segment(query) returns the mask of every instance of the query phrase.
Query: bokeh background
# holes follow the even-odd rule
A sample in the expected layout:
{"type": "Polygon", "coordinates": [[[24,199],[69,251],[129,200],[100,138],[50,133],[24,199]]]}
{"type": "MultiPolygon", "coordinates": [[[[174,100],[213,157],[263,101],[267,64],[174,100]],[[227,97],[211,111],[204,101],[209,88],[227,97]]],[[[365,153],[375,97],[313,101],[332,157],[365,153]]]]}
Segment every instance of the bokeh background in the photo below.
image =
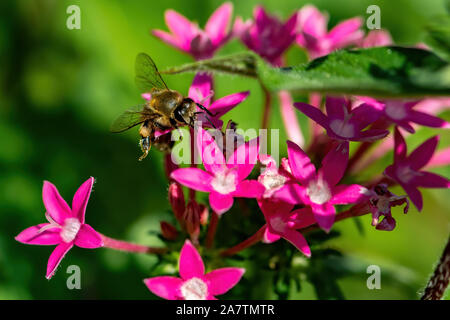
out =
{"type": "MultiPolygon", "coordinates": [[[[44,218],[41,190],[43,180],[52,181],[69,202],[78,186],[91,175],[97,179],[87,212],[87,222],[106,235],[152,245],[162,244],[156,236],[161,218],[173,222],[167,200],[167,182],[162,167],[162,155],[154,150],[144,162],[136,161],[139,155],[137,129],[117,136],[108,132],[113,118],[128,107],[142,102],[134,82],[134,58],[139,51],[149,53],[161,68],[177,65],[191,61],[189,57],[167,46],[148,34],[152,28],[165,29],[164,10],[172,8],[203,26],[209,16],[223,1],[179,0],[152,1],[86,0],[8,0],[0,2],[0,270],[0,299],[154,299],[142,282],[155,262],[155,257],[120,253],[108,249],[88,250],[74,248],[62,262],[56,274],[50,282],[43,277],[51,247],[22,245],[13,239],[25,227],[42,222],[44,218]],[[73,264],[80,265],[82,272],[82,290],[68,290],[66,286],[66,268],[73,264]],[[81,30],[67,30],[66,25],[66,8],[73,3],[81,7],[81,30]]],[[[394,212],[398,225],[394,232],[381,232],[370,227],[370,216],[359,218],[362,233],[354,221],[344,221],[335,226],[343,235],[327,243],[328,247],[338,249],[366,265],[379,265],[382,270],[381,290],[368,290],[366,284],[367,274],[360,264],[354,266],[354,274],[339,280],[344,296],[350,299],[412,299],[417,298],[442,251],[449,234],[449,190],[424,190],[425,203],[423,212],[419,213],[413,208],[405,216],[398,207],[394,212]]],[[[424,25],[434,16],[445,12],[445,0],[340,0],[267,0],[261,1],[233,1],[235,14],[250,19],[254,5],[262,4],[270,11],[284,19],[305,4],[310,3],[329,13],[331,27],[343,19],[355,16],[367,17],[366,8],[373,3],[381,7],[382,27],[389,30],[398,45],[415,45],[424,38],[424,25]]],[[[238,91],[251,90],[251,96],[224,119],[234,119],[243,128],[258,128],[262,111],[262,96],[258,84],[252,80],[219,76],[215,92],[218,97],[238,91]]],[[[421,129],[408,143],[411,149],[432,135],[441,134],[440,148],[450,145],[450,134],[441,130],[421,129]]],[[[186,93],[194,75],[166,76],[168,86],[186,93]]],[[[300,293],[293,294],[290,298],[315,299],[316,295],[311,285],[304,282],[300,293]]],[[[294,47],[288,51],[288,64],[303,62],[306,55],[299,49],[294,47]]],[[[228,54],[246,49],[234,39],[217,54],[228,54]]],[[[270,123],[271,128],[282,128],[279,112],[275,106],[270,123]]],[[[364,174],[382,170],[393,157],[389,155],[364,174]]],[[[274,298],[269,293],[256,289],[250,298],[274,298]]],[[[450,168],[441,168],[435,171],[450,177],[450,168]]],[[[306,120],[299,115],[306,133],[306,120]]],[[[393,191],[402,194],[398,188],[393,191]]]]}

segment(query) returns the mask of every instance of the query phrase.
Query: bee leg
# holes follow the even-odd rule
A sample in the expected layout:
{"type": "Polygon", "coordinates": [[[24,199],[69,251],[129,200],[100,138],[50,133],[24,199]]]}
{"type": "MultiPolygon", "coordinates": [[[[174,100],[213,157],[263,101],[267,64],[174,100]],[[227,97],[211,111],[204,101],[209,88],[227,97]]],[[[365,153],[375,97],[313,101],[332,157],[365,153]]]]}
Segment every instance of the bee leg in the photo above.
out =
{"type": "Polygon", "coordinates": [[[143,153],[139,158],[138,160],[141,161],[145,158],[146,158],[148,154],[151,147],[150,140],[148,136],[144,138],[141,138],[139,143],[142,151],[143,153]]]}
{"type": "Polygon", "coordinates": [[[139,159],[137,160],[141,161],[147,156],[151,147],[151,140],[153,139],[154,133],[152,129],[148,126],[148,122],[145,122],[141,127],[139,131],[141,138],[139,142],[140,147],[143,153],[139,159]]]}

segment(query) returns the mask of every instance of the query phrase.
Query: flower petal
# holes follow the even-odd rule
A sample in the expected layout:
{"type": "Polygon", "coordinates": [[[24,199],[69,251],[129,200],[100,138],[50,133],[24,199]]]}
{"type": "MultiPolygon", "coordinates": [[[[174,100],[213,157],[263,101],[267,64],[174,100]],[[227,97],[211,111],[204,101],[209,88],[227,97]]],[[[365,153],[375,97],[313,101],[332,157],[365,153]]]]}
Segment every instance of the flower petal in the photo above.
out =
{"type": "Polygon", "coordinates": [[[227,166],[230,168],[236,168],[237,172],[237,177],[239,181],[244,180],[251,172],[258,159],[259,147],[259,138],[255,138],[251,140],[240,145],[234,152],[232,156],[227,159],[227,166]]]}
{"type": "Polygon", "coordinates": [[[413,170],[418,170],[425,166],[431,159],[435,151],[439,141],[439,136],[434,136],[426,141],[414,150],[408,157],[408,162],[413,170]]]}
{"type": "Polygon", "coordinates": [[[228,211],[232,206],[234,201],[233,197],[229,194],[221,194],[217,192],[213,191],[212,191],[209,196],[209,200],[211,207],[216,213],[220,215],[228,211]]]}
{"type": "Polygon", "coordinates": [[[228,291],[238,283],[245,272],[245,269],[241,268],[229,267],[227,268],[222,268],[214,270],[210,272],[205,275],[205,279],[208,281],[208,285],[209,293],[213,295],[220,295],[225,293],[228,291]]]}
{"type": "Polygon", "coordinates": [[[196,248],[192,244],[189,240],[186,240],[181,251],[179,261],[179,273],[182,279],[187,280],[193,277],[201,277],[204,275],[205,269],[203,261],[196,248]]]}
{"type": "Polygon", "coordinates": [[[300,251],[308,257],[312,256],[311,255],[311,251],[308,244],[306,240],[301,233],[295,230],[289,229],[282,234],[282,237],[288,241],[292,244],[300,251]]]}
{"type": "Polygon", "coordinates": [[[169,300],[179,300],[179,289],[183,282],[182,279],[174,277],[168,276],[160,276],[158,277],[148,278],[143,281],[147,287],[151,292],[160,297],[169,300]]]}
{"type": "Polygon", "coordinates": [[[209,110],[211,113],[215,114],[215,118],[219,118],[239,104],[247,98],[250,93],[250,91],[244,91],[246,92],[241,92],[233,94],[231,94],[216,100],[210,105],[209,110]]]}
{"type": "Polygon", "coordinates": [[[436,174],[429,172],[421,171],[419,176],[415,180],[417,185],[420,187],[431,188],[450,188],[450,181],[446,178],[436,174]]]}
{"type": "Polygon", "coordinates": [[[328,118],[339,119],[344,119],[345,115],[348,111],[349,107],[349,101],[346,99],[339,97],[327,97],[326,99],[326,103],[325,103],[327,115],[328,118]]]}
{"type": "Polygon", "coordinates": [[[24,230],[18,235],[14,239],[24,244],[39,245],[56,245],[63,241],[60,236],[61,229],[57,227],[53,228],[46,229],[45,231],[39,232],[40,228],[51,226],[47,223],[43,223],[45,224],[41,224],[34,226],[30,227],[24,230]]]}
{"type": "Polygon", "coordinates": [[[221,171],[225,168],[226,161],[223,155],[223,148],[218,146],[217,142],[223,144],[222,134],[217,130],[210,130],[215,135],[216,140],[212,137],[210,133],[200,127],[196,132],[197,136],[196,138],[197,146],[198,150],[201,151],[201,159],[206,171],[213,173],[221,171]]]}
{"type": "Polygon", "coordinates": [[[241,181],[237,186],[237,190],[233,192],[233,197],[255,198],[261,197],[265,191],[265,187],[262,184],[255,180],[243,180],[245,181],[241,181]]]}
{"type": "Polygon", "coordinates": [[[297,116],[293,107],[293,101],[291,96],[289,92],[283,90],[278,93],[280,104],[280,109],[284,125],[289,139],[301,147],[303,147],[305,143],[305,140],[298,121],[297,116]]]}
{"type": "Polygon", "coordinates": [[[399,130],[398,127],[395,127],[394,132],[394,139],[395,143],[394,148],[394,161],[395,163],[403,161],[406,157],[407,152],[407,148],[405,140],[399,130]]]}
{"type": "Polygon", "coordinates": [[[273,194],[273,199],[278,199],[291,204],[299,204],[303,203],[301,195],[304,194],[304,188],[299,185],[296,183],[287,183],[283,186],[273,194]]]}
{"type": "Polygon", "coordinates": [[[183,185],[196,190],[204,192],[208,192],[212,190],[210,185],[212,178],[210,174],[198,168],[179,168],[171,173],[171,178],[183,185]]]}
{"type": "Polygon", "coordinates": [[[53,276],[57,268],[61,261],[69,250],[73,247],[73,242],[68,243],[62,242],[54,249],[49,258],[47,267],[46,278],[49,279],[53,276]]]}
{"type": "Polygon", "coordinates": [[[213,80],[211,75],[204,73],[197,73],[194,78],[189,90],[188,96],[197,103],[201,104],[207,108],[210,104],[210,97],[206,101],[205,98],[209,97],[211,93],[213,80]]]}
{"type": "Polygon", "coordinates": [[[322,166],[319,172],[319,176],[328,182],[329,187],[335,186],[342,178],[346,170],[349,156],[349,145],[348,141],[339,144],[331,149],[324,158],[322,162],[322,166]]]}
{"type": "Polygon", "coordinates": [[[316,222],[313,211],[312,211],[311,207],[307,207],[295,210],[290,213],[290,218],[294,223],[292,227],[295,229],[299,229],[307,227],[316,223],[316,222]]]}
{"type": "Polygon", "coordinates": [[[288,149],[288,158],[290,167],[295,178],[299,180],[303,185],[307,185],[310,180],[315,178],[315,174],[316,170],[314,166],[311,162],[309,158],[303,150],[297,145],[291,141],[287,141],[288,149]]]}
{"type": "Polygon", "coordinates": [[[325,115],[317,108],[308,104],[299,102],[297,102],[293,104],[295,107],[307,116],[316,122],[321,126],[327,130],[329,130],[329,121],[326,115],[325,115]]]}
{"type": "Polygon", "coordinates": [[[180,45],[181,43],[184,49],[185,48],[189,49],[188,45],[194,37],[197,32],[197,27],[191,23],[188,19],[173,10],[167,10],[165,13],[165,20],[167,25],[169,29],[175,36],[179,41],[180,45]]]}
{"type": "Polygon", "coordinates": [[[351,44],[355,43],[363,38],[364,34],[359,28],[363,25],[363,21],[361,18],[357,17],[355,18],[349,19],[342,22],[335,26],[328,34],[328,39],[330,39],[333,44],[333,49],[343,48],[351,44]]]}
{"type": "Polygon", "coordinates": [[[226,37],[233,10],[233,6],[231,2],[226,2],[219,7],[211,16],[205,26],[205,30],[214,45],[220,44],[226,37]]]}
{"type": "Polygon", "coordinates": [[[281,237],[281,236],[270,231],[270,230],[268,226],[266,226],[264,231],[263,240],[264,243],[272,243],[279,240],[281,237]]]}
{"type": "Polygon", "coordinates": [[[419,111],[411,110],[408,117],[408,120],[415,123],[425,126],[436,128],[449,128],[450,126],[448,122],[441,119],[435,116],[425,113],[419,111]]]}
{"type": "Polygon", "coordinates": [[[72,212],[74,216],[78,218],[81,223],[84,223],[85,219],[85,213],[86,209],[94,182],[94,178],[90,177],[89,179],[84,182],[76,192],[73,198],[72,205],[72,212]]]}
{"type": "Polygon", "coordinates": [[[335,218],[335,214],[336,212],[334,206],[329,203],[324,203],[323,205],[313,204],[311,205],[316,220],[319,225],[324,231],[329,232],[334,222],[335,218]]]}
{"type": "Polygon", "coordinates": [[[332,190],[332,198],[329,202],[332,204],[351,204],[359,202],[367,197],[368,189],[362,186],[355,184],[351,185],[341,185],[335,186],[332,190]]]}
{"type": "Polygon", "coordinates": [[[411,201],[416,207],[419,211],[421,211],[423,207],[423,200],[421,192],[419,191],[415,185],[409,184],[404,184],[402,183],[400,184],[407,194],[411,201]]]}
{"type": "Polygon", "coordinates": [[[185,51],[189,50],[189,47],[185,46],[182,46],[176,37],[174,36],[173,35],[161,30],[152,30],[152,34],[156,37],[160,39],[167,44],[168,44],[180,50],[185,51]]]}
{"type": "Polygon", "coordinates": [[[51,183],[47,181],[44,181],[43,190],[43,199],[44,205],[47,211],[47,212],[54,221],[63,226],[65,218],[72,217],[72,212],[70,208],[64,199],[60,195],[56,187],[51,183]]]}
{"type": "Polygon", "coordinates": [[[360,132],[358,135],[355,139],[351,139],[349,140],[359,141],[363,141],[368,142],[377,140],[381,139],[385,137],[389,134],[389,130],[377,129],[371,129],[360,132]]]}
{"type": "Polygon", "coordinates": [[[364,103],[352,110],[351,115],[352,113],[351,123],[353,123],[361,130],[365,128],[374,122],[379,119],[382,114],[376,107],[370,104],[364,103]]]}
{"type": "Polygon", "coordinates": [[[75,240],[74,244],[79,247],[89,249],[101,247],[104,245],[101,237],[99,233],[94,230],[91,226],[87,224],[83,224],[80,229],[75,239],[75,240]]]}

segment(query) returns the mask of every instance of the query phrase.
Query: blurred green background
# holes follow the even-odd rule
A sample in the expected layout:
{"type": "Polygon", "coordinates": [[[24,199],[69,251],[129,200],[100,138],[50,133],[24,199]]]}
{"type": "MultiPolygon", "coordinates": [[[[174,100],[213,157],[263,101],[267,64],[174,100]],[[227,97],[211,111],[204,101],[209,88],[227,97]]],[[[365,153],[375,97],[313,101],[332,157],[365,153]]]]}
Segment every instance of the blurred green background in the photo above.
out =
{"type": "MultiPolygon", "coordinates": [[[[62,262],[56,274],[50,282],[43,277],[51,247],[22,245],[14,240],[14,236],[26,227],[45,221],[41,195],[42,181],[52,181],[69,202],[80,184],[92,175],[97,179],[87,212],[87,222],[106,235],[152,245],[161,244],[156,235],[161,219],[172,221],[167,200],[167,182],[162,167],[162,155],[152,150],[146,161],[138,162],[139,151],[137,129],[117,136],[108,132],[110,123],[123,110],[142,101],[134,82],[134,59],[138,52],[148,52],[161,68],[189,62],[190,58],[150,36],[149,31],[156,28],[165,30],[164,11],[171,8],[196,21],[203,27],[208,17],[223,2],[194,0],[137,1],[101,0],[94,1],[30,0],[7,0],[0,3],[0,232],[0,299],[93,299],[98,298],[154,299],[142,282],[156,258],[149,256],[124,254],[107,249],[89,250],[74,248],[62,262]],[[82,290],[68,290],[66,286],[66,268],[73,264],[80,265],[82,272],[82,290]],[[81,30],[67,30],[66,25],[66,9],[71,3],[81,7],[81,30]]],[[[339,281],[346,299],[414,299],[423,287],[449,235],[449,190],[424,190],[425,203],[423,212],[419,214],[414,208],[405,216],[398,207],[394,211],[398,227],[392,232],[377,231],[370,227],[370,216],[360,218],[364,231],[362,235],[352,221],[341,222],[334,227],[344,235],[326,244],[368,264],[382,267],[381,290],[368,290],[366,286],[367,275],[364,268],[339,281]],[[391,275],[383,277],[385,269],[391,275]]],[[[330,27],[343,19],[355,16],[367,17],[366,8],[372,4],[380,5],[382,26],[391,32],[396,43],[403,45],[414,45],[424,38],[423,26],[433,16],[445,12],[445,0],[374,0],[334,1],[271,0],[261,1],[233,1],[235,15],[251,18],[253,5],[263,4],[268,10],[284,19],[305,4],[310,2],[330,14],[330,27]]],[[[251,96],[224,119],[234,119],[243,128],[258,128],[262,112],[262,96],[257,82],[223,76],[217,78],[216,97],[239,91],[251,90],[251,96]]],[[[423,129],[408,141],[410,150],[435,133],[442,134],[440,148],[449,145],[450,136],[445,131],[423,129]]],[[[186,94],[193,75],[166,76],[168,86],[186,94]]],[[[244,50],[244,46],[234,39],[220,51],[219,55],[244,50]]],[[[305,282],[301,292],[291,298],[312,299],[316,297],[312,287],[305,282]]],[[[300,49],[292,48],[288,53],[288,63],[293,64],[303,61],[304,55],[300,49]]],[[[270,125],[274,128],[281,128],[279,110],[275,107],[270,125]]],[[[390,154],[372,169],[381,171],[391,159],[390,154]]],[[[262,290],[247,298],[274,298],[262,290]]],[[[450,177],[448,167],[435,171],[450,177]]],[[[299,115],[300,122],[306,124],[304,117],[299,115]]],[[[394,192],[403,194],[398,187],[394,192]]]]}

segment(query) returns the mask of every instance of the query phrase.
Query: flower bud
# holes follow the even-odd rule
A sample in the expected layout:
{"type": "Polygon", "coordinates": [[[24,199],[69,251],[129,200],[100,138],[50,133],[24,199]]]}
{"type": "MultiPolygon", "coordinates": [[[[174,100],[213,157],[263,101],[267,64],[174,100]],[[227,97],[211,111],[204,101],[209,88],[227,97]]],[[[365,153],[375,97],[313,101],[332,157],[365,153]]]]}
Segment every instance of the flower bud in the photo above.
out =
{"type": "Polygon", "coordinates": [[[205,205],[201,204],[199,205],[200,209],[200,213],[199,217],[200,221],[200,225],[205,226],[208,222],[209,214],[209,210],[205,205]]]}
{"type": "Polygon", "coordinates": [[[181,185],[175,182],[174,182],[169,185],[169,187],[168,198],[175,216],[177,220],[180,224],[183,228],[184,226],[184,219],[183,217],[186,209],[185,200],[183,192],[181,185]]]}
{"type": "Polygon", "coordinates": [[[189,202],[185,211],[184,217],[184,221],[187,233],[190,235],[192,241],[195,243],[197,242],[199,234],[200,234],[200,218],[201,208],[199,204],[194,200],[195,201],[189,201],[189,202]]]}
{"type": "Polygon", "coordinates": [[[161,221],[160,223],[161,233],[164,238],[168,240],[176,240],[179,234],[176,228],[171,224],[165,221],[161,221]]]}
{"type": "Polygon", "coordinates": [[[169,180],[173,181],[170,177],[171,173],[175,170],[179,168],[179,166],[172,161],[172,157],[170,152],[166,152],[164,156],[164,164],[165,172],[169,180]]]}

